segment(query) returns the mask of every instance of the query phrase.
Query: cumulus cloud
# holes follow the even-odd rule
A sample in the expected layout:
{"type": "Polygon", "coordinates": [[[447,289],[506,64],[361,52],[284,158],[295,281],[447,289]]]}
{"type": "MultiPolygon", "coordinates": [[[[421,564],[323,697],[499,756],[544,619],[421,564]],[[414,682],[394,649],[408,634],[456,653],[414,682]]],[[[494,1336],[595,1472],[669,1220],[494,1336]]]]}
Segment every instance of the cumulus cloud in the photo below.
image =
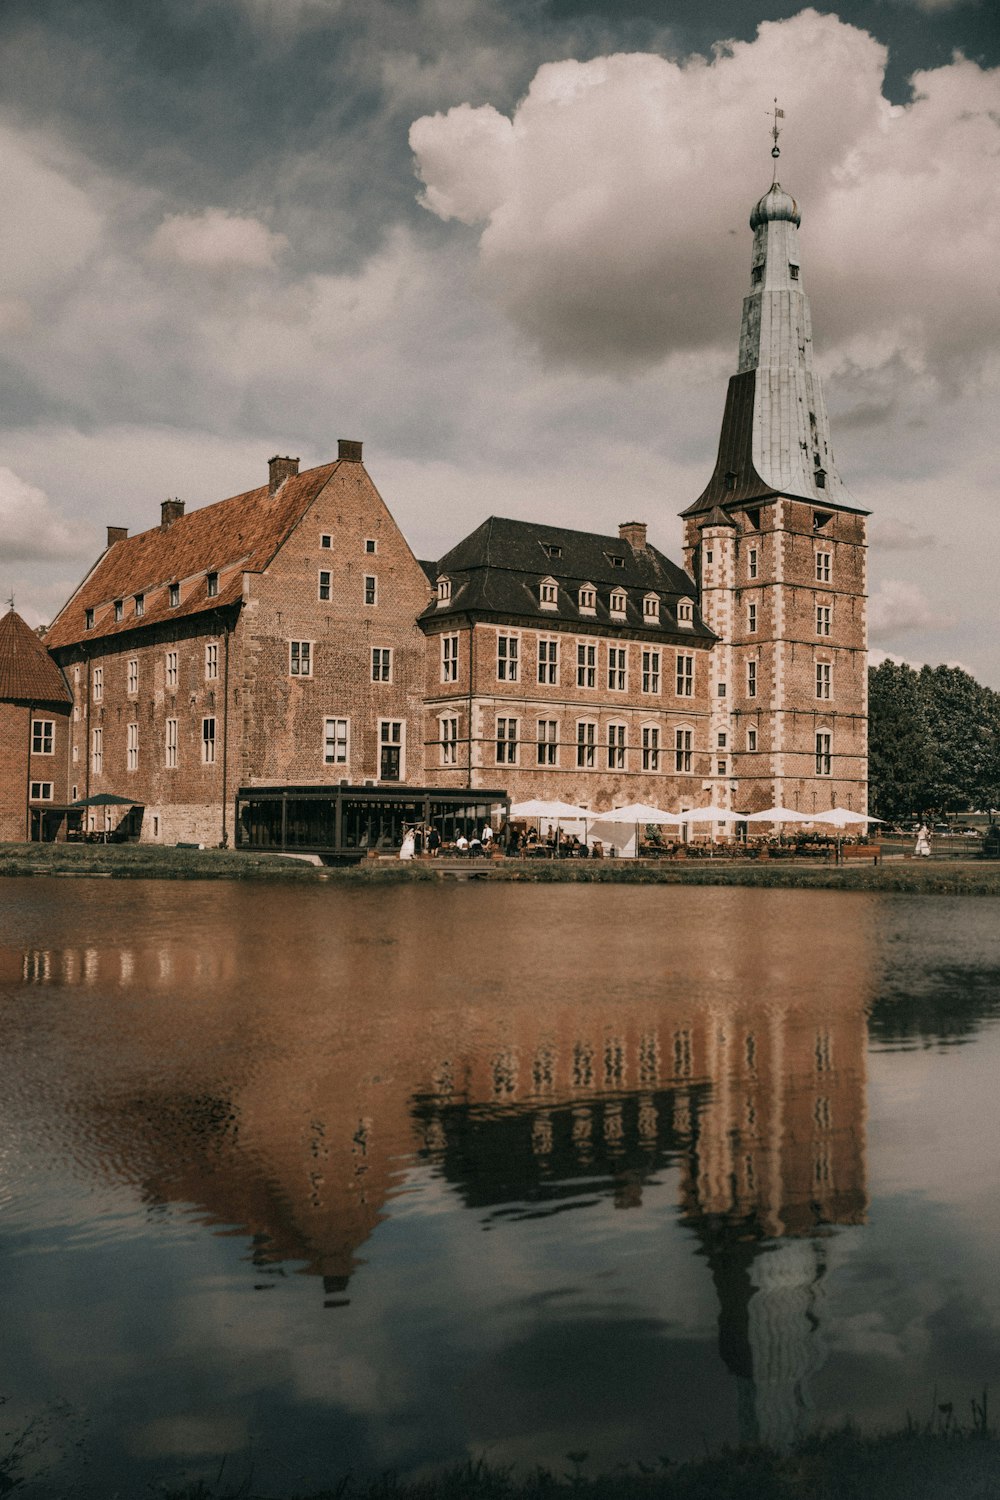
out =
{"type": "Polygon", "coordinates": [[[951,621],[934,609],[918,585],[908,581],[896,579],[884,579],[869,600],[869,623],[870,635],[873,640],[887,640],[903,635],[912,630],[932,628],[949,625],[951,621]]]}
{"type": "Polygon", "coordinates": [[[271,231],[257,219],[230,214],[219,208],[208,208],[197,214],[174,214],[166,216],[149,241],[149,254],[156,260],[212,270],[238,267],[260,270],[271,270],[288,243],[284,235],[271,231]]]}
{"type": "Polygon", "coordinates": [[[885,550],[908,551],[929,549],[941,545],[933,534],[921,530],[914,522],[891,516],[886,516],[872,521],[868,530],[868,539],[870,544],[885,550]]]}
{"type": "Polygon", "coordinates": [[[81,556],[81,537],[55,510],[44,492],[27,483],[8,468],[0,468],[0,555],[6,561],[23,561],[81,556]]]}
{"type": "Polygon", "coordinates": [[[917,75],[912,103],[892,107],[882,93],[887,51],[865,31],[807,9],[789,20],[762,23],[754,41],[719,45],[711,61],[697,56],[680,62],[639,52],[544,65],[509,120],[489,105],[457,107],[413,122],[410,135],[425,206],[439,217],[479,225],[479,254],[485,282],[508,315],[548,356],[586,365],[635,367],[683,349],[734,341],[734,289],[745,285],[750,247],[746,219],[755,193],[767,187],[766,104],[778,92],[787,115],[782,177],[803,204],[804,273],[821,311],[822,347],[866,370],[896,359],[955,379],[993,351],[1000,332],[1000,303],[968,298],[969,285],[989,286],[1000,246],[1000,175],[982,169],[1000,148],[1000,76],[958,56],[944,67],[917,75]],[[976,212],[969,214],[969,183],[975,182],[976,212]],[[821,107],[815,95],[815,77],[824,78],[821,107]]]}
{"type": "Polygon", "coordinates": [[[74,165],[50,141],[5,127],[0,128],[0,199],[4,207],[0,220],[0,263],[3,267],[3,300],[0,304],[0,330],[30,322],[30,297],[38,295],[50,296],[76,274],[100,244],[104,218],[85,188],[71,181],[74,165]]]}

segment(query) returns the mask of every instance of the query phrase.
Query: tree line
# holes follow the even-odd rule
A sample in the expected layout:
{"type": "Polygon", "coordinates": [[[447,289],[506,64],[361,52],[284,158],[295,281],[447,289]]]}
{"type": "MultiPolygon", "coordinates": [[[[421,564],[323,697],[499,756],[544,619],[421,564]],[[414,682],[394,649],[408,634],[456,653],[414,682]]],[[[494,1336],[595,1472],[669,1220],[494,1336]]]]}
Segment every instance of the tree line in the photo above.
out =
{"type": "Polygon", "coordinates": [[[993,809],[1000,806],[1000,693],[984,686],[960,668],[944,666],[915,668],[887,660],[869,671],[869,749],[870,811],[882,819],[893,820],[922,815],[993,809]]]}

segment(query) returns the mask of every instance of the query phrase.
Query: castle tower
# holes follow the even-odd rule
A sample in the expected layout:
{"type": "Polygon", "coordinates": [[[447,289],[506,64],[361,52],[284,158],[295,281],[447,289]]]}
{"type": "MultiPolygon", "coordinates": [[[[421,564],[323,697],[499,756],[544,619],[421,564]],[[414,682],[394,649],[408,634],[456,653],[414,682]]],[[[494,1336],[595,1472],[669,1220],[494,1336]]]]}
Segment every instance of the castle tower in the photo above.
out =
{"type": "Polygon", "coordinates": [[[715,675],[713,738],[719,797],[746,811],[782,804],[805,812],[839,806],[862,811],[867,809],[867,713],[866,512],[855,506],[836,469],[821,382],[813,366],[811,314],[802,283],[798,243],[799,209],[776,179],[752,210],[751,286],[743,304],[738,370],[730,379],[715,470],[702,494],[685,512],[685,564],[699,585],[703,619],[721,638],[715,675]]]}

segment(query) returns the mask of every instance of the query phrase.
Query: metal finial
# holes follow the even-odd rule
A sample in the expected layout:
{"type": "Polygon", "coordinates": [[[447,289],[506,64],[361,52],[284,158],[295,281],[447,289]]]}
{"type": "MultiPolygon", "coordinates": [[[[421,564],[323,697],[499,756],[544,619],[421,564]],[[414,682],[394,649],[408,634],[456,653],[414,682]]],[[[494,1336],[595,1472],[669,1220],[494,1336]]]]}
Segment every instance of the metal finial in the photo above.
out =
{"type": "Polygon", "coordinates": [[[773,117],[773,121],[771,133],[773,138],[774,143],[771,153],[772,157],[776,160],[780,157],[780,149],[778,144],[779,136],[778,120],[784,118],[784,110],[778,107],[777,99],[775,97],[773,112],[769,112],[773,117]]]}
{"type": "Polygon", "coordinates": [[[8,601],[10,611],[13,612],[15,609],[15,598],[14,593],[12,590],[8,601]]]}

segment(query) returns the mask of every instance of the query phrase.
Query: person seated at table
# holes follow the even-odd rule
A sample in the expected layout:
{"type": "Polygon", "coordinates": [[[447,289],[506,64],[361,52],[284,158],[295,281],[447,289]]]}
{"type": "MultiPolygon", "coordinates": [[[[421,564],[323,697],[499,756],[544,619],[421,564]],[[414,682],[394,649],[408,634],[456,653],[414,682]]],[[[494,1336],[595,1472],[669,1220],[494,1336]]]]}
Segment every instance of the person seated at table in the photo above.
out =
{"type": "Polygon", "coordinates": [[[468,847],[468,852],[470,856],[480,855],[484,852],[482,840],[474,833],[472,838],[469,842],[468,847]]]}
{"type": "Polygon", "coordinates": [[[469,853],[469,841],[465,836],[464,832],[459,832],[455,842],[455,848],[458,853],[464,855],[469,853]]]}

